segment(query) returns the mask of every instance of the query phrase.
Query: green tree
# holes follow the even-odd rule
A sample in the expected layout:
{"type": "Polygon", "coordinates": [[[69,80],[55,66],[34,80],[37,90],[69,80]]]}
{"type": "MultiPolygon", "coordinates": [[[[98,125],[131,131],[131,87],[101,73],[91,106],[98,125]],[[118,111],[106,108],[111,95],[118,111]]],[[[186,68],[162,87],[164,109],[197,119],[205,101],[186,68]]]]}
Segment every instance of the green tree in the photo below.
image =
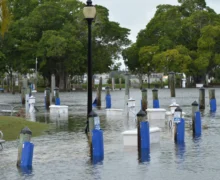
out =
{"type": "Polygon", "coordinates": [[[8,29],[11,18],[11,15],[8,8],[8,4],[7,0],[0,0],[0,24],[1,36],[3,37],[5,33],[8,29]]]}
{"type": "Polygon", "coordinates": [[[144,68],[140,63],[139,60],[139,49],[136,45],[136,43],[133,44],[129,47],[125,49],[122,53],[122,54],[124,61],[125,64],[128,68],[131,73],[132,71],[132,73],[137,75],[139,80],[140,86],[141,87],[142,87],[143,81],[143,77],[145,73],[144,68]]]}
{"type": "MultiPolygon", "coordinates": [[[[12,23],[5,37],[4,42],[2,40],[0,43],[4,43],[4,47],[0,56],[1,59],[4,59],[4,63],[3,67],[7,67],[11,71],[17,71],[25,74],[35,67],[35,59],[38,58],[39,67],[38,69],[46,79],[50,80],[51,75],[53,72],[56,76],[56,83],[61,89],[65,89],[68,76],[81,75],[87,72],[87,23],[83,16],[82,9],[86,5],[77,0],[59,0],[55,1],[49,0],[31,0],[29,1],[9,0],[10,8],[13,13],[12,23]]],[[[105,7],[97,6],[97,17],[92,26],[93,28],[93,40],[93,73],[100,73],[109,71],[112,66],[119,57],[124,47],[128,45],[131,41],[128,39],[129,31],[127,28],[122,28],[118,23],[110,21],[109,22],[108,11],[105,7]]]]}

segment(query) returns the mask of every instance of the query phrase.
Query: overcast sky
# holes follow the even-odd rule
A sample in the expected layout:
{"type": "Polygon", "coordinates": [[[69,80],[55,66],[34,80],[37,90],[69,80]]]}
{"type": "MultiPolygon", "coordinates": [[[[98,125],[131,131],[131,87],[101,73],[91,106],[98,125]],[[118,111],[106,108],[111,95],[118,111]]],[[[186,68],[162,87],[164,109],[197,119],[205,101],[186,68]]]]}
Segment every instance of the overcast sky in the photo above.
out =
{"type": "MultiPolygon", "coordinates": [[[[136,41],[136,37],[138,33],[140,30],[145,28],[150,19],[154,16],[156,9],[157,6],[161,4],[167,4],[176,5],[178,4],[178,0],[92,0],[93,4],[96,5],[101,5],[105,7],[109,10],[109,17],[111,21],[119,22],[121,26],[130,29],[131,31],[129,38],[134,42],[136,41]]],[[[207,6],[211,7],[213,9],[219,14],[220,14],[220,0],[206,0],[207,6]]],[[[86,0],[80,0],[85,3],[86,3],[86,0]]]]}
{"type": "MultiPolygon", "coordinates": [[[[136,41],[136,37],[138,33],[141,29],[144,29],[147,24],[152,17],[154,16],[156,9],[157,5],[164,4],[178,5],[178,0],[92,0],[92,1],[94,5],[96,4],[101,5],[109,9],[110,20],[113,21],[120,23],[121,26],[127,28],[131,30],[130,39],[134,42],[136,41]]],[[[219,14],[220,14],[220,0],[206,0],[207,5],[213,9],[219,14]]],[[[80,0],[85,3],[86,3],[86,0],[80,0]]]]}

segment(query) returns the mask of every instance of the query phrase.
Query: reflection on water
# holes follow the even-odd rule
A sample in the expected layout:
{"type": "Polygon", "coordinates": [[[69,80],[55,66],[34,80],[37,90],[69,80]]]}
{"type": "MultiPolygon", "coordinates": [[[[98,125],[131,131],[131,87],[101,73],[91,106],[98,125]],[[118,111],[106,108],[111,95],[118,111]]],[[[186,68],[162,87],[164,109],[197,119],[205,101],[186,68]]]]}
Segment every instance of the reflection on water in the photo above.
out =
{"type": "MultiPolygon", "coordinates": [[[[179,145],[174,144],[172,131],[167,128],[163,128],[161,134],[161,141],[159,145],[151,147],[150,152],[147,156],[143,156],[142,163],[139,162],[138,157],[137,148],[126,149],[123,145],[123,139],[121,133],[125,130],[135,128],[136,124],[133,114],[129,117],[121,112],[110,115],[106,115],[106,109],[94,109],[100,117],[101,127],[104,133],[104,144],[105,154],[104,161],[98,163],[90,161],[88,143],[84,131],[86,120],[86,114],[87,92],[72,92],[70,93],[60,93],[61,102],[65,105],[69,106],[68,118],[64,119],[57,117],[52,117],[44,108],[44,93],[36,93],[36,105],[38,110],[33,116],[33,121],[51,124],[51,129],[42,136],[32,138],[32,141],[35,145],[33,163],[33,169],[17,169],[16,165],[17,153],[17,141],[6,142],[4,150],[0,152],[0,179],[6,180],[23,179],[29,179],[33,180],[46,179],[62,180],[73,179],[111,179],[124,179],[128,180],[141,179],[167,180],[174,179],[182,180],[188,179],[199,180],[214,179],[218,179],[220,167],[220,157],[218,156],[220,152],[220,135],[219,131],[220,125],[220,113],[210,114],[208,104],[202,114],[202,121],[208,128],[203,129],[201,138],[193,138],[191,130],[187,127],[185,135],[185,144],[179,145]]],[[[181,107],[186,114],[186,118],[190,122],[192,109],[191,103],[199,98],[199,89],[176,89],[176,101],[181,107]]],[[[111,91],[112,103],[112,108],[119,109],[123,109],[124,103],[124,91],[111,91]]],[[[158,90],[161,108],[167,109],[170,104],[170,92],[167,88],[158,90]]],[[[0,94],[1,101],[4,103],[12,103],[18,105],[20,102],[20,95],[0,94]]],[[[131,97],[138,102],[141,100],[141,91],[137,89],[130,89],[131,97]]],[[[152,108],[152,93],[148,90],[148,106],[152,108]]],[[[220,90],[216,88],[216,97],[220,97],[220,90]]],[[[140,103],[137,103],[136,110],[140,110],[140,103]]],[[[105,97],[105,91],[101,96],[105,97]]],[[[105,104],[104,98],[101,104],[105,104]]],[[[95,91],[93,95],[95,98],[95,91]]]]}
{"type": "Polygon", "coordinates": [[[185,151],[186,151],[185,147],[185,143],[178,143],[180,144],[175,144],[175,149],[177,161],[177,164],[184,162],[185,158],[185,151]]]}
{"type": "Polygon", "coordinates": [[[25,176],[32,175],[33,170],[32,166],[26,166],[28,167],[21,166],[23,167],[17,167],[18,171],[21,176],[25,176]]]}

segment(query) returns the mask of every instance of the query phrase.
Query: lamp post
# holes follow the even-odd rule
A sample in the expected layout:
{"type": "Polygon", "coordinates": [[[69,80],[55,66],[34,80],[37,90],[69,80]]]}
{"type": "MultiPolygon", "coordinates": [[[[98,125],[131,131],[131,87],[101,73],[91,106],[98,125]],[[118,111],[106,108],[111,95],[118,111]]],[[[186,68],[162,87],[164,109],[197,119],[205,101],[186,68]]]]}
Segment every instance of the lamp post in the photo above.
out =
{"type": "Polygon", "coordinates": [[[36,57],[36,61],[35,66],[36,64],[35,70],[36,82],[35,86],[35,90],[37,90],[37,79],[38,81],[37,76],[37,67],[38,61],[36,57]]]}
{"type": "MultiPolygon", "coordinates": [[[[96,8],[92,5],[92,1],[91,0],[87,0],[87,5],[84,7],[83,12],[84,16],[88,23],[88,52],[87,56],[88,62],[87,67],[88,65],[88,75],[87,80],[88,84],[87,89],[88,87],[88,94],[87,111],[87,116],[89,116],[89,114],[92,110],[92,51],[91,34],[92,22],[96,15],[96,8]]],[[[86,133],[88,130],[88,120],[87,122],[87,126],[86,133]]]]}
{"type": "Polygon", "coordinates": [[[150,87],[150,76],[149,71],[150,63],[147,63],[148,69],[148,90],[150,87]]]}

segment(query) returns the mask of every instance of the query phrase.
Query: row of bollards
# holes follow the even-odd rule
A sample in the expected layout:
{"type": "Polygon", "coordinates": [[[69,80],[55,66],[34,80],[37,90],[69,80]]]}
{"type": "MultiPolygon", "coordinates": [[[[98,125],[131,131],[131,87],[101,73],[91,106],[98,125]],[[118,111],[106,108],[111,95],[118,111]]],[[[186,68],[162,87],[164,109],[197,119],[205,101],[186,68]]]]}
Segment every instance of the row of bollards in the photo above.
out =
{"type": "MultiPolygon", "coordinates": [[[[216,112],[217,108],[216,107],[216,102],[215,93],[215,89],[209,89],[209,100],[210,108],[210,112],[216,112]]],[[[205,108],[205,89],[206,88],[202,87],[199,89],[199,108],[200,110],[204,110],[205,108]]]]}
{"type": "MultiPolygon", "coordinates": [[[[32,104],[28,101],[30,101],[30,97],[32,97],[31,89],[29,88],[27,92],[25,87],[23,87],[22,90],[21,96],[21,100],[22,104],[26,106],[26,109],[29,109],[29,104],[32,104]]],[[[44,92],[44,99],[45,109],[48,110],[49,110],[50,102],[50,88],[47,87],[44,92]]],[[[60,105],[59,89],[59,88],[56,87],[54,90],[53,94],[54,100],[55,105],[60,105]]]]}
{"type": "MultiPolygon", "coordinates": [[[[174,131],[174,139],[175,143],[179,144],[184,143],[185,135],[185,121],[183,117],[182,116],[182,109],[179,107],[178,106],[175,110],[174,115],[174,124],[175,122],[174,131]]],[[[200,137],[202,133],[202,127],[201,114],[199,110],[199,105],[195,100],[192,104],[192,131],[193,137],[200,137]]]]}

